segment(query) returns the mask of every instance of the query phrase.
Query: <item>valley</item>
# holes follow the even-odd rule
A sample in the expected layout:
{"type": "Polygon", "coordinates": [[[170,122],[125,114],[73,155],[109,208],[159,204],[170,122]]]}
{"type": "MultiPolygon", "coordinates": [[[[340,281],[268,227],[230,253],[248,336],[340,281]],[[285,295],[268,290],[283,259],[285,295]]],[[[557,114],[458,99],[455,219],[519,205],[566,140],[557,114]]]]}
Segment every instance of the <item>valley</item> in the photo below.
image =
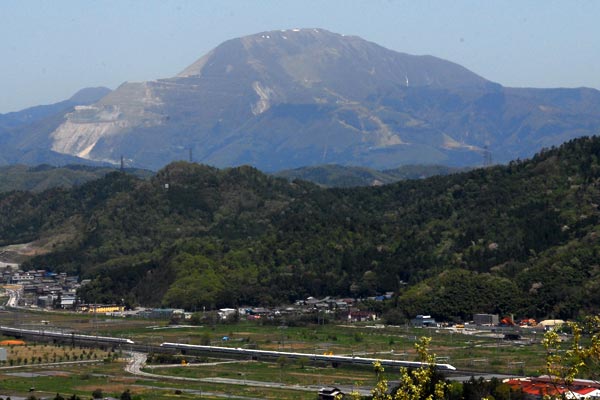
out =
{"type": "MultiPolygon", "coordinates": [[[[432,337],[431,349],[439,359],[456,366],[461,372],[449,375],[450,379],[468,380],[471,375],[494,374],[499,377],[537,374],[544,366],[544,350],[540,343],[540,332],[525,331],[522,341],[505,341],[485,329],[467,328],[450,329],[373,325],[367,323],[312,325],[304,327],[285,326],[275,327],[264,321],[243,321],[233,324],[218,324],[203,326],[167,325],[164,321],[139,318],[127,319],[79,314],[20,311],[19,324],[38,329],[73,329],[83,333],[131,338],[135,343],[145,343],[150,350],[162,342],[207,343],[218,346],[253,348],[287,352],[307,352],[306,359],[249,360],[225,361],[204,356],[149,353],[144,367],[132,369],[129,365],[127,345],[109,350],[112,361],[86,365],[69,366],[64,359],[57,364],[61,374],[46,375],[49,366],[36,362],[21,366],[17,371],[30,371],[18,380],[7,381],[3,389],[26,392],[28,387],[34,386],[38,396],[48,393],[78,393],[81,397],[99,388],[106,394],[114,393],[115,397],[128,388],[134,394],[159,399],[171,396],[178,387],[182,396],[198,396],[201,391],[206,399],[227,396],[291,399],[314,398],[318,390],[325,386],[335,386],[350,390],[369,391],[376,381],[370,366],[359,367],[342,364],[335,368],[329,364],[312,360],[310,354],[321,353],[388,359],[414,360],[416,355],[413,345],[422,336],[432,337]],[[49,320],[47,325],[40,325],[40,317],[49,320]],[[98,373],[104,377],[104,381],[95,379],[98,373]],[[136,371],[144,371],[139,378],[136,371]]],[[[85,353],[84,358],[96,351],[67,344],[60,346],[61,351],[85,353]]],[[[14,316],[8,313],[0,313],[0,325],[13,322],[14,316]]],[[[386,375],[392,381],[396,379],[398,371],[394,368],[386,368],[386,375]]],[[[15,370],[0,367],[0,376],[5,376],[15,370]]],[[[29,344],[40,349],[45,348],[43,344],[29,344]]]]}
{"type": "Polygon", "coordinates": [[[599,2],[529,2],[377,2],[329,0],[325,2],[171,1],[57,1],[0,2],[1,53],[0,142],[0,400],[168,400],[176,399],[463,400],[600,399],[600,82],[596,74],[599,2]]]}

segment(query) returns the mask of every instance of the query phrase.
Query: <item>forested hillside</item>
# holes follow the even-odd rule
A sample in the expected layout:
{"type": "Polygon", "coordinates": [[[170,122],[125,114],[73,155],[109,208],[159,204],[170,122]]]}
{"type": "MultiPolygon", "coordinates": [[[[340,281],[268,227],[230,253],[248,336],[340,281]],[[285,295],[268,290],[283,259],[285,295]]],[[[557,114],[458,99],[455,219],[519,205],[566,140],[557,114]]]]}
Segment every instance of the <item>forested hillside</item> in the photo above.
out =
{"type": "Polygon", "coordinates": [[[55,189],[38,194],[15,192],[0,195],[0,245],[38,240],[57,235],[66,238],[47,254],[29,260],[28,266],[49,267],[95,278],[81,294],[91,301],[113,301],[192,308],[252,304],[269,304],[322,295],[367,296],[392,290],[399,295],[393,303],[407,316],[424,312],[442,318],[469,318],[473,312],[511,313],[533,317],[574,317],[583,312],[597,312],[600,304],[600,233],[598,205],[600,201],[600,138],[583,138],[544,152],[527,161],[516,161],[507,165],[415,181],[406,181],[379,187],[344,189],[323,189],[311,183],[270,177],[250,167],[221,170],[190,163],[172,163],[147,182],[118,172],[73,189],[55,189]]]}
{"type": "MultiPolygon", "coordinates": [[[[0,167],[0,192],[5,192],[18,190],[39,192],[56,187],[60,187],[69,188],[101,177],[110,172],[114,172],[117,169],[113,167],[100,167],[80,165],[67,165],[63,167],[57,167],[46,164],[33,167],[22,165],[13,165],[0,167]]],[[[140,177],[148,177],[152,175],[152,171],[137,169],[128,169],[127,172],[140,177]]]]}
{"type": "Polygon", "coordinates": [[[322,166],[305,167],[277,172],[273,175],[285,178],[289,180],[298,179],[306,180],[320,185],[326,187],[342,187],[375,186],[397,182],[401,180],[412,179],[423,179],[428,177],[466,171],[471,168],[458,168],[439,165],[406,165],[393,169],[380,171],[364,167],[333,165],[320,165],[322,166]]]}

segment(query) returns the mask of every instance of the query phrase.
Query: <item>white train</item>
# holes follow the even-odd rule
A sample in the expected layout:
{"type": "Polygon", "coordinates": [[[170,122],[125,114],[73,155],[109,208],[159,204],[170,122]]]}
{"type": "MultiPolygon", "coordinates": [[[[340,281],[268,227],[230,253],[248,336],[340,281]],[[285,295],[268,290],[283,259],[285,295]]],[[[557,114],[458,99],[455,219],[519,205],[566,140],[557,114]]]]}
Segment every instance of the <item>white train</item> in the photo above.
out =
{"type": "MultiPolygon", "coordinates": [[[[160,346],[167,349],[186,350],[219,355],[245,356],[257,359],[275,358],[284,357],[291,359],[306,358],[317,361],[322,361],[330,363],[364,365],[372,366],[375,361],[379,361],[383,366],[390,367],[395,367],[418,368],[424,366],[425,363],[408,361],[345,356],[327,355],[275,351],[235,348],[214,346],[192,345],[188,344],[164,342],[160,346]]],[[[444,371],[453,371],[457,369],[449,364],[440,364],[436,363],[434,368],[444,371]]]]}
{"type": "Polygon", "coordinates": [[[72,333],[38,329],[28,329],[4,326],[0,326],[0,332],[1,332],[13,335],[24,335],[38,337],[54,338],[66,340],[84,341],[91,341],[100,343],[119,344],[135,344],[131,339],[123,338],[79,334],[72,332],[72,333]]]}

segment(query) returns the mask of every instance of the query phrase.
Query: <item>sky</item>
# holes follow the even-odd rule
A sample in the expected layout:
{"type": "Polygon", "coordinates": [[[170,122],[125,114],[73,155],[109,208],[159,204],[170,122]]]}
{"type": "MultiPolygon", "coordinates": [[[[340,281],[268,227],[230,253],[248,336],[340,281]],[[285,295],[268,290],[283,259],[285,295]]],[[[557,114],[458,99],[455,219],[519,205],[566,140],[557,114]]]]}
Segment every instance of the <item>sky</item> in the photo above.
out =
{"type": "Polygon", "coordinates": [[[0,114],[32,106],[65,100],[83,87],[105,86],[114,89],[126,81],[140,81],[171,77],[225,40],[264,31],[297,28],[321,28],[347,35],[356,35],[390,49],[416,55],[429,54],[455,62],[488,79],[506,86],[521,87],[589,87],[600,89],[600,1],[590,0],[569,1],[535,0],[493,1],[363,0],[122,0],[0,0],[0,114]]]}

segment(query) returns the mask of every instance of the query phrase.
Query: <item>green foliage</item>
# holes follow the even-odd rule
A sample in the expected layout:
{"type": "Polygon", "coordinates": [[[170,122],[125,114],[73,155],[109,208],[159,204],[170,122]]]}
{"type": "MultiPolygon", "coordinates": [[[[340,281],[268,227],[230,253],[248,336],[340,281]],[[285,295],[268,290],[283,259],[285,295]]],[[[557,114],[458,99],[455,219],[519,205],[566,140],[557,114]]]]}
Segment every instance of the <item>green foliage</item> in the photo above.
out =
{"type": "Polygon", "coordinates": [[[584,322],[573,322],[567,323],[572,333],[571,339],[567,343],[563,343],[563,338],[557,329],[549,331],[544,335],[543,343],[547,351],[546,364],[546,374],[552,377],[555,387],[566,387],[570,390],[575,379],[585,379],[600,382],[600,316],[587,317],[584,322]]]}
{"type": "Polygon", "coordinates": [[[277,358],[276,362],[280,367],[281,368],[285,367],[288,363],[289,361],[286,356],[281,356],[277,358]]]}
{"type": "MultiPolygon", "coordinates": [[[[68,188],[83,184],[83,183],[101,178],[108,173],[116,171],[114,168],[84,166],[82,165],[69,165],[62,167],[54,167],[46,164],[35,167],[30,167],[23,165],[4,166],[0,168],[0,193],[4,192],[19,191],[29,191],[38,193],[55,187],[68,188]]],[[[129,169],[128,172],[136,175],[142,178],[146,178],[150,177],[151,172],[142,170],[133,170],[129,169]]]]}
{"type": "Polygon", "coordinates": [[[211,345],[211,340],[210,333],[206,332],[205,332],[201,335],[200,340],[200,345],[204,345],[206,346],[211,345]]]}
{"type": "Polygon", "coordinates": [[[463,321],[468,320],[482,308],[492,313],[503,315],[519,308],[519,302],[520,292],[516,283],[508,279],[492,275],[488,273],[479,273],[462,269],[449,269],[414,286],[401,296],[399,300],[401,309],[405,310],[407,316],[422,314],[425,310],[429,313],[439,316],[451,316],[463,321]]]}
{"type": "Polygon", "coordinates": [[[411,370],[404,368],[400,369],[399,385],[390,393],[387,380],[383,378],[384,369],[380,362],[375,362],[374,367],[377,378],[377,385],[372,389],[373,400],[426,400],[441,399],[445,398],[448,391],[449,385],[435,372],[435,355],[430,353],[428,347],[431,339],[424,337],[415,345],[422,366],[411,370]]]}
{"type": "Polygon", "coordinates": [[[396,322],[423,312],[438,318],[467,319],[475,312],[510,313],[532,317],[566,318],[600,311],[600,209],[600,138],[582,138],[536,155],[532,160],[445,176],[368,188],[324,189],[310,183],[272,178],[248,166],[223,170],[182,162],[170,164],[147,182],[122,173],[114,173],[71,189],[53,189],[40,194],[17,192],[0,194],[0,243],[30,242],[68,232],[70,238],[25,263],[22,267],[49,267],[94,279],[80,290],[83,300],[183,307],[190,310],[246,304],[271,305],[313,296],[335,295],[359,297],[395,291],[394,303],[371,305],[396,322]]]}
{"type": "Polygon", "coordinates": [[[325,187],[347,187],[369,186],[387,184],[408,179],[422,179],[436,175],[445,175],[467,170],[466,168],[461,169],[437,165],[405,165],[392,170],[379,171],[364,167],[346,166],[329,164],[327,165],[306,167],[281,171],[275,174],[276,176],[283,177],[290,180],[300,179],[312,182],[325,187]]]}
{"type": "Polygon", "coordinates": [[[300,357],[297,361],[297,363],[300,369],[304,369],[310,362],[310,359],[307,357],[300,357]]]}
{"type": "Polygon", "coordinates": [[[500,400],[521,400],[525,398],[524,394],[520,391],[511,389],[509,385],[503,383],[495,377],[489,380],[486,380],[481,377],[478,379],[471,377],[468,381],[463,383],[462,388],[462,394],[459,398],[455,393],[450,399],[473,400],[489,399],[500,400]]]}

